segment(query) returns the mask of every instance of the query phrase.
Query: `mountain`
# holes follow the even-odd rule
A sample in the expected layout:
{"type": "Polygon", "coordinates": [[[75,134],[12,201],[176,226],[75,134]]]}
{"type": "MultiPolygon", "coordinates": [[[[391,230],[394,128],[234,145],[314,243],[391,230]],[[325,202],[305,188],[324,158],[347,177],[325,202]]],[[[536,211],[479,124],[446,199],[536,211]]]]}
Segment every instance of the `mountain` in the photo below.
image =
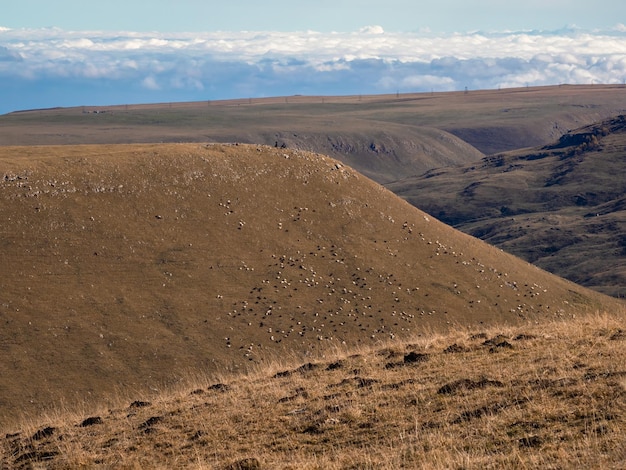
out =
{"type": "Polygon", "coordinates": [[[369,179],[336,160],[306,151],[254,145],[182,144],[1,147],[0,207],[3,223],[0,227],[3,260],[0,281],[0,345],[3,359],[0,363],[0,423],[37,413],[61,401],[67,404],[97,403],[120,391],[146,392],[176,383],[192,371],[245,371],[270,358],[288,355],[301,360],[325,353],[335,346],[365,346],[451,328],[499,324],[524,324],[600,311],[614,311],[624,304],[557,277],[435,220],[369,179]]]}
{"type": "Polygon", "coordinates": [[[493,155],[473,164],[462,167],[432,170],[419,177],[406,178],[388,185],[389,189],[446,223],[525,259],[543,268],[581,284],[617,297],[626,296],[626,179],[624,175],[626,160],[626,116],[620,115],[567,133],[550,145],[493,155]]]}

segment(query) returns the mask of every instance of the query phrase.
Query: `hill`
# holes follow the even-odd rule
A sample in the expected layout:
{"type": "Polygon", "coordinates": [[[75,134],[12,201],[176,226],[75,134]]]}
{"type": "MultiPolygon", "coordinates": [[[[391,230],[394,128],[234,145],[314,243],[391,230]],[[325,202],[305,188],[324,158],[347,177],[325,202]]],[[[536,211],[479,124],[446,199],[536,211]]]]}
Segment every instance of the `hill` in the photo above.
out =
{"type": "Polygon", "coordinates": [[[494,155],[458,169],[450,168],[430,171],[421,176],[409,178],[390,184],[388,188],[446,223],[525,259],[541,267],[578,283],[617,297],[625,297],[626,273],[626,180],[623,173],[626,160],[626,117],[621,115],[571,131],[550,145],[494,155]]]}
{"type": "Polygon", "coordinates": [[[80,411],[66,407],[57,408],[41,418],[29,420],[0,437],[0,463],[5,468],[190,468],[232,470],[253,469],[393,469],[606,468],[622,468],[626,457],[623,434],[626,424],[626,354],[623,316],[599,315],[515,327],[461,328],[446,334],[431,334],[381,345],[339,350],[303,363],[287,358],[267,362],[251,373],[189,378],[188,383],[148,396],[139,394],[96,409],[80,411]]]}
{"type": "Polygon", "coordinates": [[[367,178],[329,157],[297,150],[247,145],[148,144],[1,148],[0,206],[4,223],[0,227],[3,258],[0,291],[1,348],[0,423],[36,413],[62,400],[66,404],[101,402],[116,392],[131,390],[144,393],[177,382],[191,371],[243,371],[271,356],[290,354],[301,360],[327,351],[335,345],[374,345],[392,338],[405,338],[423,332],[463,326],[525,323],[621,308],[622,303],[559,278],[436,221],[367,178]]]}

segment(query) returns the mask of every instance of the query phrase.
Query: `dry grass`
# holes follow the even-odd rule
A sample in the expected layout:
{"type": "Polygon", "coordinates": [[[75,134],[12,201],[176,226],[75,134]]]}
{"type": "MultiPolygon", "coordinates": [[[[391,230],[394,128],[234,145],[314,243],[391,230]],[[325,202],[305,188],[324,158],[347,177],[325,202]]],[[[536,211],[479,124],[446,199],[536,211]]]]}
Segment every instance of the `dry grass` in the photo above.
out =
{"type": "Polygon", "coordinates": [[[305,361],[337,343],[374,345],[394,337],[399,339],[462,325],[516,324],[615,308],[618,301],[578,287],[437,222],[353,170],[325,156],[296,150],[242,145],[154,144],[148,145],[28,147],[0,148],[0,211],[5,224],[0,225],[3,262],[0,268],[0,341],[3,359],[0,363],[0,421],[7,423],[20,415],[40,412],[58,401],[100,403],[114,393],[157,390],[184,379],[188,371],[244,370],[267,357],[288,354],[305,361]]]}
{"type": "Polygon", "coordinates": [[[0,226],[3,260],[0,270],[0,375],[0,418],[5,435],[1,442],[3,467],[171,467],[221,468],[246,459],[250,468],[382,468],[551,464],[571,453],[573,463],[617,462],[619,428],[623,426],[623,304],[556,277],[436,221],[346,166],[325,156],[297,150],[243,145],[146,145],[33,147],[1,148],[0,210],[6,223],[0,226]],[[616,316],[574,323],[570,334],[566,321],[596,310],[616,312],[616,316]]]}
{"type": "Polygon", "coordinates": [[[622,167],[623,142],[603,138],[602,153],[587,154],[579,166],[574,159],[536,159],[537,155],[519,152],[478,163],[485,154],[551,144],[569,131],[624,113],[626,98],[623,85],[581,85],[473,91],[469,93],[430,93],[372,96],[310,97],[303,96],[246,100],[39,110],[0,116],[0,145],[103,144],[139,142],[241,142],[285,145],[290,148],[313,151],[332,156],[383,185],[434,169],[460,167],[459,173],[438,171],[437,177],[388,186],[415,205],[450,224],[556,274],[609,295],[624,297],[624,231],[622,167]],[[602,217],[583,217],[598,212],[602,217]]]}
{"type": "Polygon", "coordinates": [[[187,384],[152,397],[135,397],[110,408],[76,411],[62,408],[44,418],[34,419],[6,431],[0,442],[0,455],[5,468],[31,468],[39,465],[57,468],[290,468],[294,469],[497,468],[623,468],[626,460],[626,335],[623,312],[536,325],[464,329],[371,347],[337,350],[306,364],[284,359],[264,363],[248,374],[225,374],[220,377],[189,377],[187,384]]]}

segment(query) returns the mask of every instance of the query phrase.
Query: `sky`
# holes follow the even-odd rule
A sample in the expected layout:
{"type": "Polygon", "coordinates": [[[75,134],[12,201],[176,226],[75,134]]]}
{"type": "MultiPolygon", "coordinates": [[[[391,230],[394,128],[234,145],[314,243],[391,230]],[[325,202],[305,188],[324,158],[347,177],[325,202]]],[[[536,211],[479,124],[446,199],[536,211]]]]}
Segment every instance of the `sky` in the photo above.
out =
{"type": "Polygon", "coordinates": [[[188,0],[55,0],[0,0],[0,112],[47,107],[206,100],[264,96],[365,94],[495,88],[570,83],[626,83],[626,25],[626,1],[604,0],[601,6],[592,6],[588,0],[529,0],[513,2],[509,0],[427,0],[315,0],[236,0],[226,1],[188,0]]]}
{"type": "Polygon", "coordinates": [[[604,0],[601,5],[595,6],[588,0],[427,0],[233,0],[227,1],[193,0],[56,0],[1,0],[0,26],[14,28],[37,28],[56,27],[67,30],[108,30],[178,32],[235,31],[297,31],[342,32],[355,31],[367,25],[381,25],[386,31],[411,32],[428,29],[439,33],[464,32],[479,30],[553,30],[572,25],[587,29],[608,29],[625,16],[626,10],[623,0],[604,0]]]}

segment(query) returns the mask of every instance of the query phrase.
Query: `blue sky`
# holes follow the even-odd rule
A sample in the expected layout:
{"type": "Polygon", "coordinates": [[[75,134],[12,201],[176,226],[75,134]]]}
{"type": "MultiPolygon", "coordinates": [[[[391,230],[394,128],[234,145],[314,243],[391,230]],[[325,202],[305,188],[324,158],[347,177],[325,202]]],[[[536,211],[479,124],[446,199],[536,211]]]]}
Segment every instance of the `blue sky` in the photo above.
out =
{"type": "Polygon", "coordinates": [[[114,30],[171,32],[176,31],[227,31],[256,30],[299,31],[304,30],[348,32],[372,24],[381,25],[386,31],[407,32],[428,29],[435,32],[465,32],[477,30],[526,30],[530,29],[553,30],[572,25],[587,29],[606,29],[625,19],[626,5],[623,0],[606,0],[596,7],[588,0],[439,0],[435,1],[405,0],[307,0],[242,0],[218,1],[196,0],[25,0],[13,1],[5,0],[0,15],[0,26],[15,28],[32,28],[55,27],[71,30],[114,30]]]}
{"type": "Polygon", "coordinates": [[[626,1],[604,0],[601,6],[592,6],[588,0],[526,0],[522,2],[487,0],[470,1],[444,0],[423,2],[407,0],[320,0],[303,2],[295,0],[236,0],[215,2],[203,0],[112,0],[104,1],[74,0],[5,0],[0,11],[0,114],[16,110],[48,107],[205,100],[302,94],[313,95],[367,94],[495,88],[568,83],[626,83],[626,25],[626,1]]]}

